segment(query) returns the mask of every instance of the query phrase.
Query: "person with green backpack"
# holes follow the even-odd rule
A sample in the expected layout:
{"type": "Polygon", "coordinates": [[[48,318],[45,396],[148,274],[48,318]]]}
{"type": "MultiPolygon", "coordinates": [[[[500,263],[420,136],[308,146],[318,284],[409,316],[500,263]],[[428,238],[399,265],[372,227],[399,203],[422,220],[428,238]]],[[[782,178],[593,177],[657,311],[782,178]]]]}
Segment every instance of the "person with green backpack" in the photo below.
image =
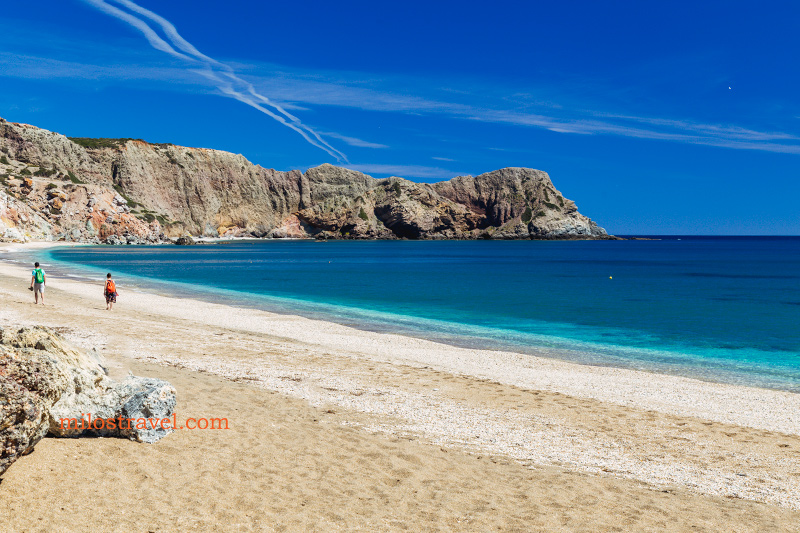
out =
{"type": "Polygon", "coordinates": [[[35,304],[39,304],[39,297],[41,294],[41,302],[44,306],[44,297],[43,292],[46,285],[46,275],[44,271],[40,266],[39,262],[35,262],[34,269],[32,272],[31,285],[29,289],[34,292],[35,304]]]}

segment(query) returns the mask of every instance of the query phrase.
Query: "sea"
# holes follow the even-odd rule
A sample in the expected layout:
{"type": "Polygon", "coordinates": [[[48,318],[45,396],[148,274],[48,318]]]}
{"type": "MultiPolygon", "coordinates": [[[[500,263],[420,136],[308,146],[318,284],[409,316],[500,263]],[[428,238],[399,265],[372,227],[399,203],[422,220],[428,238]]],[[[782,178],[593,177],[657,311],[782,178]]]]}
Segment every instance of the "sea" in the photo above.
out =
{"type": "Polygon", "coordinates": [[[300,240],[238,241],[192,246],[84,246],[51,248],[17,260],[32,261],[36,255],[50,274],[98,280],[113,272],[121,293],[118,305],[124,306],[125,290],[151,291],[327,320],[371,331],[398,333],[471,348],[505,350],[590,364],[638,369],[722,382],[800,392],[800,237],[729,237],[655,236],[650,240],[591,241],[322,241],[300,240]]]}

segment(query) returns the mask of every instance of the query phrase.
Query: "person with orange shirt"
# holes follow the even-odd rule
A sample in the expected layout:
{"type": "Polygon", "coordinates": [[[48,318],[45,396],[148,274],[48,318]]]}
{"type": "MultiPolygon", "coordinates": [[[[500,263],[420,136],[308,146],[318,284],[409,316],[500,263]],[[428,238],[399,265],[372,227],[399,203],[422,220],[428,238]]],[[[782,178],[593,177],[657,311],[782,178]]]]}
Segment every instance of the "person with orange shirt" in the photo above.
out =
{"type": "Polygon", "coordinates": [[[112,279],[112,274],[108,272],[104,290],[107,306],[107,310],[111,310],[116,300],[118,293],[117,294],[115,283],[112,279]]]}

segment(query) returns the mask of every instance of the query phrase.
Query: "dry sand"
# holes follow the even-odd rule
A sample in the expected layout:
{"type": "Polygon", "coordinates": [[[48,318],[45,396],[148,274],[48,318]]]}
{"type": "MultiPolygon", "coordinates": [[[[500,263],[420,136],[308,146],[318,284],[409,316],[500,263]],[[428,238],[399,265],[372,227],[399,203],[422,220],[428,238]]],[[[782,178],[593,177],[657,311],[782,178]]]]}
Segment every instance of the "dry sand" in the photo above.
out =
{"type": "Polygon", "coordinates": [[[106,313],[101,284],[49,278],[45,306],[33,307],[27,267],[0,263],[0,324],[42,324],[59,328],[72,341],[105,354],[113,378],[132,372],[170,380],[179,393],[178,418],[227,417],[231,430],[177,431],[153,446],[115,439],[42,440],[34,453],[17,461],[4,475],[0,487],[0,531],[43,531],[520,530],[612,531],[617,530],[800,531],[800,395],[619,369],[592,367],[510,353],[468,350],[405,337],[364,332],[325,322],[130,291],[120,285],[119,305],[106,313]]]}

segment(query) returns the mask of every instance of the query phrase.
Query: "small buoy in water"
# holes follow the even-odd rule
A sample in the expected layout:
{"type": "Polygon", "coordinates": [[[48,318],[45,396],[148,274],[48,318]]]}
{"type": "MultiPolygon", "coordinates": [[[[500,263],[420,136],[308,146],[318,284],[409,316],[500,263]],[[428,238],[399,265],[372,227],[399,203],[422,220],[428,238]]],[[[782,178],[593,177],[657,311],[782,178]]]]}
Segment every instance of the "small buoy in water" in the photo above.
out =
{"type": "Polygon", "coordinates": [[[611,276],[609,276],[609,279],[613,279],[613,277],[611,276]]]}

